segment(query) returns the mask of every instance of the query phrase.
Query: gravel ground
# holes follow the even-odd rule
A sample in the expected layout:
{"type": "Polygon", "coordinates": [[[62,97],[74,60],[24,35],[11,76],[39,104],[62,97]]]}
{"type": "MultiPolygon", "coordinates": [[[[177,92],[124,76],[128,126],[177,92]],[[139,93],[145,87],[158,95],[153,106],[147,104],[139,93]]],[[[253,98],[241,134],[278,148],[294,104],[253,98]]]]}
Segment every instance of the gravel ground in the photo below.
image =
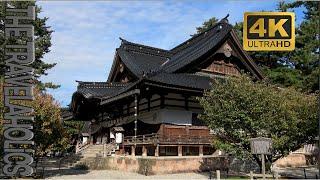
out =
{"type": "Polygon", "coordinates": [[[185,173],[173,174],[159,175],[145,176],[140,174],[127,172],[123,172],[114,170],[93,170],[89,171],[81,170],[61,170],[54,172],[46,173],[46,179],[85,179],[89,180],[94,179],[140,179],[138,180],[145,179],[208,179],[209,175],[206,173],[198,174],[200,173],[185,173]]]}

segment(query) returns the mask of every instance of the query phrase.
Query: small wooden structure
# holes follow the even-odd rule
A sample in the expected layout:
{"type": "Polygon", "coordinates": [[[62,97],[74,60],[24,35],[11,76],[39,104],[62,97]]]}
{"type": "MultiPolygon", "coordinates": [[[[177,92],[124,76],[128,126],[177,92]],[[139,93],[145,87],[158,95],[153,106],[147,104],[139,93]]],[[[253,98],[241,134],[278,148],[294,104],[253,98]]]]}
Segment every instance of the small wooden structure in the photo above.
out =
{"type": "Polygon", "coordinates": [[[271,154],[272,144],[272,139],[270,138],[260,137],[256,137],[258,138],[252,138],[250,139],[251,151],[252,154],[260,154],[262,158],[262,171],[263,179],[267,178],[266,177],[265,172],[265,155],[271,154]]]}

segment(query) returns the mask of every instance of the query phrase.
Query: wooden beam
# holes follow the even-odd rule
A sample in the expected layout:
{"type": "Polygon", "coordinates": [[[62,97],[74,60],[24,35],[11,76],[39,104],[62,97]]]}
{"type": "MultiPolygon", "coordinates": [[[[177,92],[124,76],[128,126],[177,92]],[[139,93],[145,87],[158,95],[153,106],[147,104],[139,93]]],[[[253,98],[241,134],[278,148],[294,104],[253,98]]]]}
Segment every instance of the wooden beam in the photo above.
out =
{"type": "Polygon", "coordinates": [[[107,104],[117,100],[122,99],[129,96],[137,94],[140,94],[140,90],[139,89],[135,89],[130,91],[129,91],[125,93],[120,94],[111,98],[104,100],[101,101],[100,104],[101,105],[107,104]]]}

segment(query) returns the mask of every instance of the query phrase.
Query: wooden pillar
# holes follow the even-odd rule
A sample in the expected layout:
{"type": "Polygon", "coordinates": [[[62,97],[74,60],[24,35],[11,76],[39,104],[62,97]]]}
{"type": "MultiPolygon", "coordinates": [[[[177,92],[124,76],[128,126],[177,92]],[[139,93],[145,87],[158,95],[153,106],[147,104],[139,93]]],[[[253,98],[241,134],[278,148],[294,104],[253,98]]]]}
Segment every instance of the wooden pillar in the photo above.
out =
{"type": "Polygon", "coordinates": [[[137,123],[138,117],[137,119],[138,113],[138,98],[136,94],[135,97],[135,101],[134,99],[135,108],[134,106],[135,111],[134,118],[135,116],[134,125],[134,132],[135,144],[134,145],[136,146],[137,139],[136,141],[137,135],[137,123]]]}
{"type": "Polygon", "coordinates": [[[216,170],[216,171],[217,178],[215,179],[220,180],[220,170],[216,170]]]}
{"type": "Polygon", "coordinates": [[[144,144],[142,147],[142,156],[147,156],[147,148],[144,144]]]}
{"type": "Polygon", "coordinates": [[[185,109],[188,110],[189,110],[188,97],[189,96],[184,96],[185,102],[185,109]]]}
{"type": "Polygon", "coordinates": [[[130,104],[127,104],[127,115],[129,115],[130,111],[130,104]]]}
{"type": "Polygon", "coordinates": [[[250,180],[253,180],[254,179],[253,175],[253,171],[250,171],[250,180]]]}
{"type": "Polygon", "coordinates": [[[183,151],[182,153],[183,149],[181,145],[179,145],[178,148],[178,156],[183,156],[183,151]]]}
{"type": "Polygon", "coordinates": [[[135,156],[135,146],[131,146],[131,156],[135,156]]]}
{"type": "Polygon", "coordinates": [[[162,110],[165,106],[165,97],[162,93],[160,96],[160,107],[162,110]]]}
{"type": "Polygon", "coordinates": [[[148,105],[147,103],[148,109],[149,112],[151,109],[151,97],[152,96],[148,95],[147,99],[148,105]]]}
{"type": "Polygon", "coordinates": [[[156,145],[155,152],[155,157],[159,157],[159,145],[156,145]]]}
{"type": "Polygon", "coordinates": [[[203,156],[203,145],[200,145],[199,148],[199,156],[203,156]]]}
{"type": "Polygon", "coordinates": [[[93,138],[94,140],[93,135],[90,135],[89,141],[90,139],[90,144],[93,144],[93,138]]]}
{"type": "Polygon", "coordinates": [[[264,154],[260,155],[262,156],[262,171],[263,179],[265,180],[266,179],[265,174],[265,155],[264,154]]]}

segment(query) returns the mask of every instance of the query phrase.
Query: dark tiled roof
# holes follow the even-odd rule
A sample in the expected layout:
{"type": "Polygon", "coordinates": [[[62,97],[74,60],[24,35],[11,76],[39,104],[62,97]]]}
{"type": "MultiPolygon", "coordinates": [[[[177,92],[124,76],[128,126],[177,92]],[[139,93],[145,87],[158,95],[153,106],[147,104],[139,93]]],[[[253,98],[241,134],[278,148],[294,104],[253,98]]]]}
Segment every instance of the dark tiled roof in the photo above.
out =
{"type": "Polygon", "coordinates": [[[193,62],[213,49],[220,43],[221,43],[223,39],[225,39],[228,34],[232,29],[232,26],[226,23],[217,23],[213,28],[192,38],[181,45],[173,49],[174,54],[171,58],[166,64],[161,67],[162,70],[170,73],[175,72],[181,68],[193,62]]]}
{"type": "Polygon", "coordinates": [[[120,83],[92,82],[79,82],[78,92],[82,94],[87,98],[95,97],[105,99],[125,92],[131,89],[143,79],[146,79],[155,82],[178,86],[201,89],[208,89],[210,86],[210,79],[209,77],[192,74],[178,73],[174,73],[174,72],[198,59],[200,57],[219,44],[226,36],[232,28],[232,26],[226,23],[217,23],[214,27],[203,33],[196,35],[180,45],[179,45],[171,50],[165,50],[130,42],[122,39],[122,44],[117,50],[117,52],[123,62],[129,69],[133,73],[141,79],[133,83],[125,84],[120,83]]]}
{"type": "Polygon", "coordinates": [[[205,32],[199,34],[194,36],[183,43],[174,48],[170,50],[166,50],[130,42],[123,39],[120,48],[116,49],[121,59],[129,69],[133,73],[138,77],[139,77],[145,73],[149,73],[151,71],[156,71],[175,72],[181,68],[191,63],[210,51],[221,42],[232,29],[232,26],[229,24],[224,22],[220,22],[205,32]]]}
{"type": "Polygon", "coordinates": [[[132,51],[122,49],[118,49],[117,51],[123,62],[129,69],[129,70],[137,76],[139,77],[145,73],[147,73],[157,68],[167,60],[167,58],[162,56],[159,56],[132,51]]]}
{"type": "Polygon", "coordinates": [[[116,57],[120,56],[122,62],[128,67],[129,71],[133,73],[136,77],[140,77],[145,73],[149,72],[155,69],[159,69],[160,66],[172,56],[172,54],[170,51],[162,49],[144,45],[139,44],[130,42],[121,38],[120,38],[122,42],[120,47],[116,49],[116,55],[114,59],[108,79],[108,82],[110,82],[114,71],[118,63],[118,58],[116,57]]]}
{"type": "Polygon", "coordinates": [[[177,73],[159,73],[155,75],[146,79],[156,82],[164,83],[170,85],[180,86],[192,88],[202,89],[206,89],[210,88],[210,78],[206,76],[202,76],[193,74],[177,73]]]}
{"type": "Polygon", "coordinates": [[[172,53],[170,51],[154,47],[144,45],[131,42],[128,41],[121,38],[120,38],[122,41],[120,48],[126,50],[131,51],[138,52],[155,56],[167,57],[171,57],[172,55],[172,53]]]}
{"type": "Polygon", "coordinates": [[[81,94],[85,97],[87,98],[98,97],[106,97],[111,96],[119,91],[124,88],[125,88],[131,84],[132,83],[125,83],[127,84],[121,83],[115,83],[97,82],[79,82],[78,88],[77,92],[81,94]]]}

